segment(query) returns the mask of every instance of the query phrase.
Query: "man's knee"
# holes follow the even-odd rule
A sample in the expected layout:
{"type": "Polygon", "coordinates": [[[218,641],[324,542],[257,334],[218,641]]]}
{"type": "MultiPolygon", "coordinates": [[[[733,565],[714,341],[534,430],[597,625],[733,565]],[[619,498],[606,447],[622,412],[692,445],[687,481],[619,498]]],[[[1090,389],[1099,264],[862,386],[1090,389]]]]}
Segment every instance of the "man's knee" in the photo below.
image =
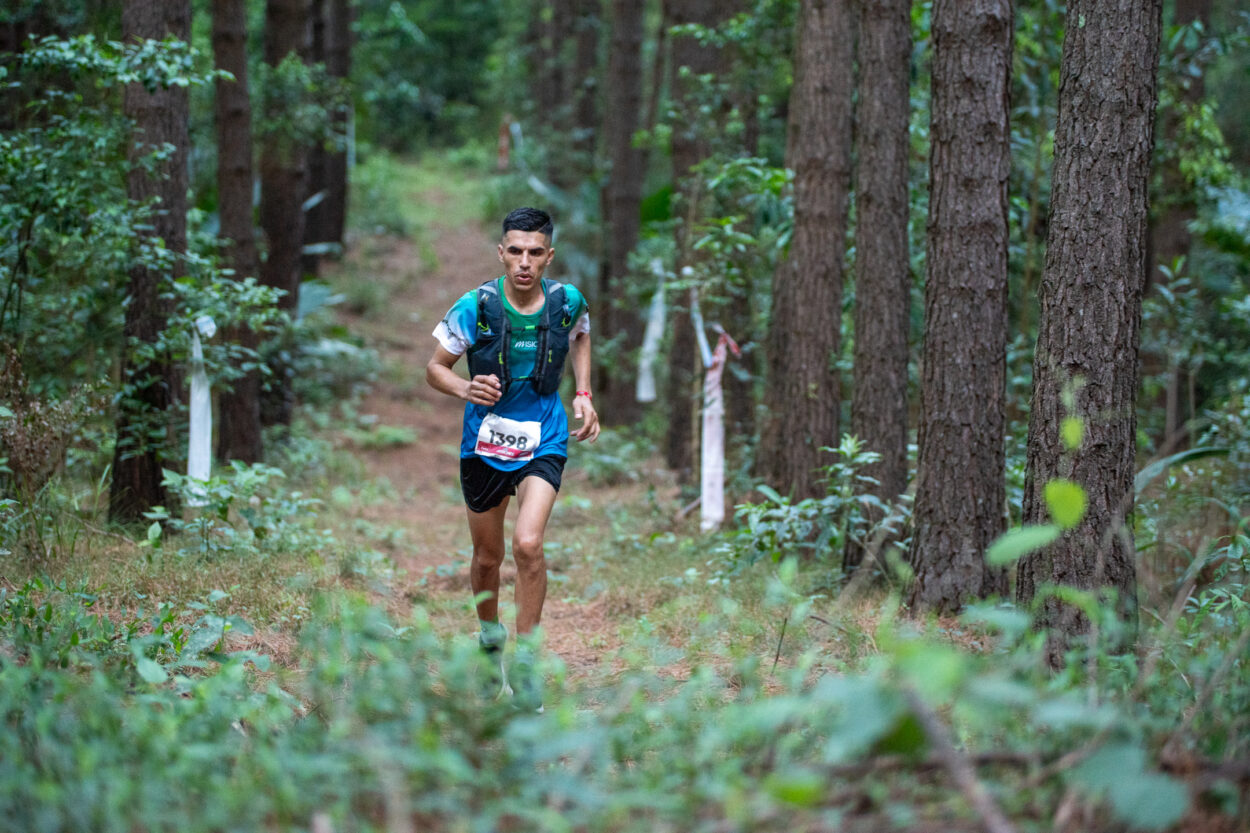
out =
{"type": "Polygon", "coordinates": [[[498,568],[504,560],[504,548],[500,545],[475,544],[473,550],[473,565],[478,568],[487,569],[498,568]]]}
{"type": "Polygon", "coordinates": [[[513,554],[517,564],[518,570],[532,572],[545,569],[543,553],[543,540],[540,534],[519,531],[514,535],[513,546],[513,554]]]}

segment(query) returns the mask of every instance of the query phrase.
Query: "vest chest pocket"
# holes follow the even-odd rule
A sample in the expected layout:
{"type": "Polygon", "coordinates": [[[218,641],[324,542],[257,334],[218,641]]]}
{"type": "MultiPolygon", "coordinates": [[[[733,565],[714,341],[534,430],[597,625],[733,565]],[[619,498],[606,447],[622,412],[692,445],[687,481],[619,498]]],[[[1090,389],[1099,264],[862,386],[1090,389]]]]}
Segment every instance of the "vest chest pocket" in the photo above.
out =
{"type": "Polygon", "coordinates": [[[541,442],[541,423],[537,421],[517,421],[492,413],[485,417],[478,432],[476,445],[474,450],[477,455],[507,461],[527,461],[532,459],[541,442]]]}

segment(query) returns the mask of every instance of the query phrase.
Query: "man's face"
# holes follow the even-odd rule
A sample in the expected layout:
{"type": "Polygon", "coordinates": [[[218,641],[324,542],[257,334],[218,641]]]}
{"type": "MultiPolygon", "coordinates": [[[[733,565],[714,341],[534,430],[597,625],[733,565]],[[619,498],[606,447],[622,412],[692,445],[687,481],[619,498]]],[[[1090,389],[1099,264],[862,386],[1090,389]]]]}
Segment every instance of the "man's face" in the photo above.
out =
{"type": "Polygon", "coordinates": [[[508,282],[514,289],[523,293],[528,292],[539,283],[545,270],[551,261],[554,251],[547,236],[539,232],[525,232],[511,229],[504,236],[499,246],[499,258],[505,267],[505,275],[508,282]]]}

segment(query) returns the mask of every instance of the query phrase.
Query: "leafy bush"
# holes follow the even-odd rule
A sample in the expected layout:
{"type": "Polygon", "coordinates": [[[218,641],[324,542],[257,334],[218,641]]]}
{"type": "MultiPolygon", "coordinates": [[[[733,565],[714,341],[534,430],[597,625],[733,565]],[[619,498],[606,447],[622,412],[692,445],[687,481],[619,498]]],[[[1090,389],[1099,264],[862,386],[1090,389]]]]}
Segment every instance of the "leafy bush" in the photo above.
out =
{"type": "Polygon", "coordinates": [[[821,449],[835,454],[836,460],[825,469],[828,494],[821,498],[808,498],[795,502],[765,485],[757,486],[757,490],[767,498],[767,503],[744,503],[736,508],[735,517],[742,527],[733,533],[729,555],[732,563],[752,564],[764,556],[777,563],[788,555],[808,554],[816,558],[825,559],[840,555],[852,544],[867,548],[871,539],[884,528],[897,532],[906,518],[906,504],[892,507],[865,491],[865,487],[875,484],[873,479],[860,473],[865,466],[876,461],[880,454],[864,450],[859,440],[851,435],[844,435],[838,447],[821,449]],[[873,516],[884,519],[874,523],[873,516]]]}
{"type": "MultiPolygon", "coordinates": [[[[268,665],[255,654],[204,653],[194,666],[169,632],[135,652],[144,628],[89,615],[89,593],[40,604],[24,592],[0,598],[0,715],[0,830],[109,830],[333,829],[382,830],[410,824],[429,830],[790,830],[849,824],[855,829],[928,829],[995,812],[1044,829],[1062,795],[1096,829],[1164,830],[1179,822],[1194,798],[1185,783],[1161,771],[1155,757],[1170,736],[1191,744],[1199,723],[1178,727],[1171,695],[1135,701],[1135,693],[1180,682],[1185,672],[1160,661],[1141,673],[1096,678],[1046,677],[1040,669],[1041,640],[1024,613],[1003,605],[977,608],[959,624],[986,646],[975,654],[884,619],[874,638],[880,658],[859,674],[819,675],[811,654],[791,669],[769,676],[756,657],[744,657],[722,672],[696,666],[683,681],[637,666],[590,695],[598,706],[579,709],[579,698],[559,691],[562,670],[554,661],[544,716],[520,713],[476,694],[480,658],[473,638],[445,640],[418,613],[410,624],[398,625],[377,608],[326,599],[302,634],[301,675],[285,681],[251,672],[268,665]]],[[[1247,753],[1233,712],[1218,711],[1203,732],[1224,735],[1226,756],[1247,753]]],[[[1195,782],[1195,789],[1235,810],[1240,799],[1215,779],[1195,782]]],[[[1245,697],[1250,681],[1205,675],[1205,684],[1223,683],[1230,696],[1245,697]]]]}
{"type": "Polygon", "coordinates": [[[168,551],[180,556],[214,557],[230,553],[271,552],[288,551],[299,547],[318,548],[329,544],[329,533],[313,530],[310,524],[321,501],[295,491],[289,493],[275,487],[274,482],[285,477],[281,470],[264,464],[247,464],[233,460],[227,473],[202,481],[165,469],[163,483],[187,507],[186,516],[174,516],[164,507],[156,507],[145,515],[152,521],[146,544],[159,554],[168,551]]]}
{"type": "Polygon", "coordinates": [[[638,481],[646,474],[645,466],[655,450],[654,445],[644,437],[619,430],[607,429],[602,431],[594,443],[570,444],[570,457],[574,458],[577,468],[585,472],[591,483],[599,486],[638,481]]]}

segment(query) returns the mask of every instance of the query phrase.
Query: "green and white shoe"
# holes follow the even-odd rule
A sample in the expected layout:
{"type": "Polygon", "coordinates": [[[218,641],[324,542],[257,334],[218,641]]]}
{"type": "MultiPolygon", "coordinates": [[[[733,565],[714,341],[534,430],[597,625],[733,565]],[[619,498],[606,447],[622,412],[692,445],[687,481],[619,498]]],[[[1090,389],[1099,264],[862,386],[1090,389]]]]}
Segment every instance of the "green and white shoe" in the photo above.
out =
{"type": "Polygon", "coordinates": [[[543,675],[536,658],[536,652],[533,647],[522,643],[518,645],[514,659],[512,679],[515,684],[513,691],[513,705],[520,710],[537,713],[544,713],[543,696],[543,675]]]}
{"type": "Polygon", "coordinates": [[[484,697],[498,700],[512,696],[513,690],[509,684],[504,663],[504,650],[507,638],[507,629],[500,623],[492,633],[484,630],[479,634],[479,645],[486,664],[486,675],[482,689],[484,697]]]}

